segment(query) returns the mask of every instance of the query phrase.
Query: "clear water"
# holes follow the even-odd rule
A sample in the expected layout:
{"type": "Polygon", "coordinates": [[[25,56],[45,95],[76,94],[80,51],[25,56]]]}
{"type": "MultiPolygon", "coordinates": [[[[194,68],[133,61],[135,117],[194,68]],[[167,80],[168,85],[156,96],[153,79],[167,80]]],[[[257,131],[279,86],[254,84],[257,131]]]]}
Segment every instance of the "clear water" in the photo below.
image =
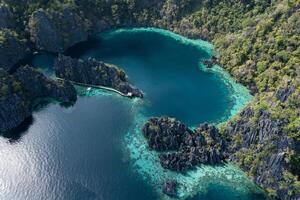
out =
{"type": "MultiPolygon", "coordinates": [[[[210,57],[212,52],[212,46],[202,41],[190,40],[166,31],[157,29],[134,29],[126,30],[122,29],[101,34],[87,43],[80,44],[69,50],[66,54],[83,58],[92,57],[121,66],[127,73],[131,82],[145,92],[145,99],[127,99],[111,93],[99,90],[86,91],[85,88],[77,88],[81,95],[75,105],[69,108],[62,107],[56,103],[48,105],[35,112],[32,119],[23,124],[20,128],[0,138],[0,199],[22,200],[27,199],[48,199],[71,200],[75,199],[132,200],[139,200],[170,199],[160,192],[160,184],[167,178],[177,179],[180,185],[179,192],[180,199],[199,200],[217,200],[222,199],[235,200],[242,199],[249,200],[264,199],[258,188],[239,170],[230,164],[222,166],[201,166],[185,175],[164,170],[160,167],[156,153],[148,150],[140,129],[148,117],[166,115],[175,117],[193,127],[202,122],[206,121],[217,123],[224,121],[233,115],[245,105],[251,98],[247,90],[233,81],[224,71],[217,67],[206,71],[201,64],[201,59],[210,57]]],[[[54,55],[42,54],[34,57],[31,63],[51,77],[54,55]]]]}

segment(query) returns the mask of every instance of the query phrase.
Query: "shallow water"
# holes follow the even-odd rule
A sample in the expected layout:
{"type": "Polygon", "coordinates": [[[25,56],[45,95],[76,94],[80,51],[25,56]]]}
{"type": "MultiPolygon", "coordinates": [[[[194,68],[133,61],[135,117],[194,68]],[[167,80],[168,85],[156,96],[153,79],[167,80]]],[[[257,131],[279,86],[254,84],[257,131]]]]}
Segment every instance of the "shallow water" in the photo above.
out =
{"type": "MultiPolygon", "coordinates": [[[[159,164],[155,152],[149,151],[140,130],[144,122],[151,116],[157,116],[166,115],[175,117],[193,127],[202,122],[207,121],[217,123],[224,121],[233,115],[245,105],[251,98],[247,90],[233,81],[224,71],[217,67],[211,70],[205,70],[200,61],[211,56],[212,46],[206,42],[190,40],[166,31],[155,29],[125,29],[100,34],[90,42],[77,45],[66,53],[72,56],[83,58],[94,57],[107,62],[121,66],[127,73],[131,82],[145,92],[145,99],[141,100],[137,99],[132,100],[100,90],[93,90],[88,92],[83,88],[77,88],[82,94],[74,106],[69,108],[62,107],[57,104],[51,104],[35,112],[32,120],[30,120],[19,130],[0,138],[0,199],[72,199],[137,200],[169,199],[160,192],[160,183],[169,178],[177,179],[180,185],[179,194],[181,198],[190,200],[249,199],[264,199],[255,185],[241,171],[230,165],[212,167],[208,166],[201,166],[197,169],[186,174],[179,174],[162,169],[159,164]]],[[[52,76],[53,55],[42,54],[36,56],[32,61],[32,65],[40,69],[49,76],[52,76]]]]}

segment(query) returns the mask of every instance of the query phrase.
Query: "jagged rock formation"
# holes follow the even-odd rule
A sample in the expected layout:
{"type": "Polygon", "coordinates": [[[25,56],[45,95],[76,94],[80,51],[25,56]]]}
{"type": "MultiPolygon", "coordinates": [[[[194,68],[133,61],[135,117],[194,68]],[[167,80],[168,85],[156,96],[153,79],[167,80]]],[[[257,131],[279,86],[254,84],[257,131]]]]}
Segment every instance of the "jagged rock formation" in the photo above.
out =
{"type": "Polygon", "coordinates": [[[17,33],[11,30],[7,29],[3,29],[1,30],[0,31],[0,67],[8,71],[12,69],[19,61],[25,57],[27,53],[26,48],[26,43],[24,40],[20,39],[17,33]]]}
{"type": "Polygon", "coordinates": [[[30,94],[31,98],[35,99],[40,98],[51,98],[61,102],[73,102],[77,100],[77,94],[75,89],[71,83],[67,81],[64,81],[56,82],[47,78],[43,74],[32,68],[28,66],[24,66],[26,67],[20,67],[14,74],[14,75],[18,81],[20,81],[25,90],[30,94]]]}
{"type": "Polygon", "coordinates": [[[151,149],[158,151],[169,151],[178,150],[184,142],[186,135],[190,135],[194,132],[180,122],[172,118],[168,118],[166,117],[164,118],[153,118],[148,121],[143,128],[143,132],[144,136],[148,139],[148,144],[151,149]]]}
{"type": "Polygon", "coordinates": [[[9,75],[6,71],[0,68],[0,132],[6,131],[16,127],[22,123],[25,119],[31,115],[35,105],[37,99],[44,98],[50,98],[62,102],[72,102],[76,101],[77,95],[74,87],[70,83],[66,82],[58,83],[47,79],[44,75],[30,67],[26,66],[18,69],[13,75],[9,75]]]}
{"type": "Polygon", "coordinates": [[[148,144],[151,149],[161,152],[159,156],[161,164],[164,168],[176,171],[185,171],[194,167],[200,164],[220,164],[225,158],[225,144],[219,135],[219,131],[216,127],[206,124],[201,125],[194,131],[193,131],[180,122],[172,118],[165,117],[161,118],[151,118],[144,126],[142,131],[145,137],[148,140],[148,144]],[[170,153],[166,151],[172,151],[170,153]]]}
{"type": "Polygon", "coordinates": [[[17,81],[14,77],[10,75],[4,70],[0,68],[0,132],[8,130],[13,128],[22,123],[25,119],[31,115],[30,104],[27,98],[26,94],[21,86],[21,83],[17,81]]]}
{"type": "Polygon", "coordinates": [[[9,28],[13,28],[14,26],[13,15],[10,11],[8,7],[5,5],[0,5],[0,29],[9,28]]]}
{"type": "Polygon", "coordinates": [[[288,167],[288,159],[287,154],[290,150],[295,149],[293,140],[286,135],[284,128],[288,121],[285,119],[272,119],[270,113],[264,110],[259,110],[257,118],[254,122],[253,119],[255,112],[250,108],[246,108],[240,115],[240,119],[234,122],[229,123],[225,131],[225,133],[231,142],[229,146],[230,160],[240,164],[242,168],[250,173],[256,183],[266,188],[270,191],[276,191],[277,195],[280,199],[285,199],[286,192],[295,190],[291,186],[291,185],[285,188],[280,187],[280,182],[289,181],[285,179],[288,167]]]}
{"type": "Polygon", "coordinates": [[[276,91],[276,95],[275,93],[277,100],[278,98],[281,102],[285,102],[292,93],[296,90],[295,86],[291,85],[293,86],[289,86],[285,88],[280,88],[276,91]]]}
{"type": "Polygon", "coordinates": [[[80,60],[82,59],[74,59],[70,57],[59,55],[55,62],[54,66],[55,70],[56,76],[64,79],[80,83],[95,85],[109,87],[113,88],[123,93],[123,94],[127,94],[131,93],[133,97],[138,97],[142,98],[143,96],[142,92],[128,83],[126,75],[124,71],[113,65],[109,65],[94,59],[80,60]]]}
{"type": "Polygon", "coordinates": [[[87,22],[69,8],[64,8],[64,10],[60,12],[55,12],[47,13],[41,9],[36,11],[32,13],[29,23],[30,35],[31,41],[35,43],[37,49],[52,52],[64,52],[68,48],[79,42],[87,40],[88,36],[88,26],[87,22]]]}

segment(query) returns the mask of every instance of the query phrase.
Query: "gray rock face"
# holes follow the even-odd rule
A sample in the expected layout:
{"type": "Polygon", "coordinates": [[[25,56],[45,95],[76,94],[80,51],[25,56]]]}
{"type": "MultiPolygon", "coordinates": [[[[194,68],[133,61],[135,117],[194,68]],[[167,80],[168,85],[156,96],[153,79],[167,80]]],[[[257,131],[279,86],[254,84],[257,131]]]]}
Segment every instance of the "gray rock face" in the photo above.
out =
{"type": "Polygon", "coordinates": [[[79,83],[109,87],[113,88],[125,94],[131,93],[133,97],[138,97],[142,98],[143,96],[142,92],[128,83],[125,72],[117,67],[112,65],[109,65],[94,59],[83,60],[79,59],[74,59],[70,57],[59,55],[55,62],[54,67],[56,74],[56,76],[61,78],[79,83]]]}
{"type": "Polygon", "coordinates": [[[259,110],[257,118],[258,116],[257,122],[252,122],[251,119],[254,115],[254,111],[250,108],[246,108],[240,115],[241,118],[237,121],[229,124],[224,133],[230,137],[228,138],[236,138],[236,136],[240,134],[241,140],[239,145],[229,145],[230,161],[239,162],[240,158],[235,154],[239,152],[243,153],[245,149],[251,150],[251,156],[256,157],[259,161],[250,165],[244,165],[240,166],[245,170],[248,171],[252,170],[254,181],[265,188],[270,188],[277,192],[278,197],[281,199],[286,199],[287,190],[283,191],[280,187],[279,183],[283,181],[283,177],[284,173],[288,168],[286,152],[290,149],[294,149],[294,143],[284,132],[284,127],[287,123],[287,120],[281,119],[272,119],[270,113],[264,110],[259,110]]]}
{"type": "Polygon", "coordinates": [[[285,102],[291,94],[295,91],[295,87],[294,86],[290,86],[285,88],[281,88],[276,92],[275,96],[276,94],[277,100],[278,98],[281,102],[285,102]]]}
{"type": "Polygon", "coordinates": [[[54,99],[61,102],[75,102],[77,97],[75,89],[71,84],[67,82],[57,83],[46,78],[44,75],[30,67],[26,66],[18,69],[13,75],[9,75],[6,71],[0,68],[0,132],[6,131],[16,127],[22,123],[26,118],[30,116],[34,108],[35,100],[42,98],[49,98],[54,99]]]}
{"type": "Polygon", "coordinates": [[[194,132],[191,130],[183,124],[176,120],[171,118],[153,118],[148,121],[143,128],[143,132],[144,136],[148,139],[148,144],[151,149],[158,151],[169,151],[178,150],[183,142],[184,142],[186,135],[190,135],[194,132]]]}
{"type": "Polygon", "coordinates": [[[86,21],[73,12],[69,8],[65,8],[62,12],[58,12],[48,13],[42,10],[35,11],[32,15],[29,21],[30,35],[31,41],[35,43],[37,49],[52,52],[64,52],[68,48],[79,42],[87,40],[88,36],[88,26],[86,21]]]}
{"type": "Polygon", "coordinates": [[[31,17],[29,22],[30,30],[30,35],[31,41],[35,43],[37,49],[41,50],[45,50],[51,52],[63,52],[64,50],[63,38],[62,37],[59,33],[54,24],[49,18],[43,10],[38,10],[33,13],[31,17]]]}
{"type": "Polygon", "coordinates": [[[17,81],[14,77],[7,74],[4,70],[0,68],[0,124],[0,132],[2,132],[13,128],[22,123],[25,119],[31,115],[31,112],[28,100],[21,86],[21,83],[17,81]]]}
{"type": "Polygon", "coordinates": [[[0,5],[0,29],[8,28],[12,28],[14,27],[13,16],[9,9],[9,8],[4,5],[0,5]]]}
{"type": "Polygon", "coordinates": [[[26,67],[20,67],[16,72],[14,75],[18,81],[19,80],[22,84],[22,85],[30,95],[32,99],[41,98],[51,98],[61,102],[73,102],[77,100],[77,96],[76,91],[74,87],[70,82],[64,81],[63,81],[59,83],[51,80],[44,76],[43,74],[28,66],[24,66],[26,67]]]}
{"type": "Polygon", "coordinates": [[[202,164],[216,164],[221,163],[225,158],[225,148],[223,140],[220,138],[218,129],[216,127],[206,124],[202,124],[194,131],[191,130],[182,123],[171,118],[164,117],[162,118],[151,118],[144,126],[142,131],[148,142],[149,148],[162,152],[159,156],[162,167],[176,171],[185,171],[191,169],[197,165],[202,164]],[[173,151],[169,153],[165,151],[173,151]]]}
{"type": "Polygon", "coordinates": [[[12,69],[13,66],[17,64],[20,60],[24,58],[27,54],[25,41],[21,40],[16,33],[8,29],[2,29],[4,30],[0,30],[0,38],[3,38],[3,40],[0,39],[0,67],[8,71],[12,69]]]}
{"type": "Polygon", "coordinates": [[[241,133],[241,134],[243,141],[242,147],[247,148],[254,144],[264,144],[265,142],[270,140],[277,136],[282,135],[282,128],[286,122],[285,120],[272,120],[269,113],[265,111],[260,111],[259,115],[260,115],[257,123],[252,122],[250,119],[254,114],[254,112],[249,108],[248,108],[242,112],[241,113],[241,119],[237,122],[236,123],[232,123],[228,126],[226,130],[226,134],[232,136],[236,134],[241,133]]]}

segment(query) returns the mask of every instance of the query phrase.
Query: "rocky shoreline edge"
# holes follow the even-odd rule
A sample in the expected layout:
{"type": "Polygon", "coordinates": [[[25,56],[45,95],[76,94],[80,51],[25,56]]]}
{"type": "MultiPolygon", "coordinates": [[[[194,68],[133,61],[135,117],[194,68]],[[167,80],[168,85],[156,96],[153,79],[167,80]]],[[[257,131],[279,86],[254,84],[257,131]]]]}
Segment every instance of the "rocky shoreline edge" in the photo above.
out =
{"type": "Polygon", "coordinates": [[[77,92],[72,82],[89,85],[102,86],[113,89],[131,98],[143,98],[143,94],[140,90],[128,83],[128,80],[125,72],[116,66],[111,65],[92,59],[83,60],[79,59],[75,59],[67,56],[59,55],[55,62],[54,70],[59,80],[52,80],[37,70],[27,65],[25,66],[21,66],[15,70],[15,72],[9,74],[8,72],[0,68],[0,87],[1,91],[0,104],[0,132],[6,132],[19,126],[24,121],[31,116],[34,110],[39,101],[45,100],[49,101],[54,100],[61,103],[74,104],[77,99],[77,92]]]}
{"type": "MultiPolygon", "coordinates": [[[[147,141],[149,148],[159,153],[160,165],[165,169],[174,171],[180,173],[184,173],[195,168],[201,164],[216,165],[223,165],[227,156],[226,147],[226,141],[221,138],[219,131],[215,126],[204,123],[194,130],[192,130],[181,122],[169,117],[161,117],[159,118],[152,118],[148,120],[142,129],[143,134],[147,141]]],[[[177,197],[177,188],[179,185],[176,180],[166,180],[162,185],[162,192],[171,197],[177,197]]]]}

